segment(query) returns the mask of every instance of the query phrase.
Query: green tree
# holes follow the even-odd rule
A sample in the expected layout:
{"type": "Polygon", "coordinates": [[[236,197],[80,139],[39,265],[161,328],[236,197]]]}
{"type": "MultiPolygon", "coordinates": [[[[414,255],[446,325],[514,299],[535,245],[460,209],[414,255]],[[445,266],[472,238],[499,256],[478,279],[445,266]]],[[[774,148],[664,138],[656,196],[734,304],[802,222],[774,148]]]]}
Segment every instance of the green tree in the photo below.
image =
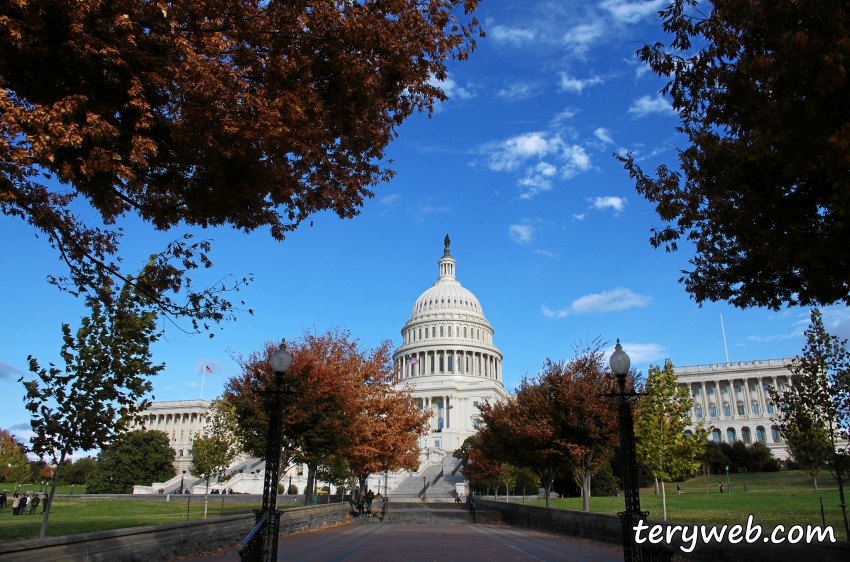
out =
{"type": "MultiPolygon", "coordinates": [[[[780,431],[786,434],[795,426],[802,427],[810,420],[809,428],[816,431],[825,430],[830,446],[830,459],[826,466],[838,482],[840,505],[845,506],[844,484],[850,474],[850,453],[848,449],[847,432],[850,427],[850,354],[845,346],[848,342],[826,332],[820,311],[814,308],[811,313],[811,323],[804,333],[807,341],[801,356],[797,357],[790,369],[792,373],[792,385],[785,390],[770,389],[771,399],[780,406],[779,415],[780,431]]],[[[846,507],[842,507],[846,535],[850,541],[850,525],[847,518],[846,507]]]]}
{"type": "Polygon", "coordinates": [[[37,455],[50,458],[57,467],[51,483],[50,493],[47,497],[39,538],[45,536],[51,508],[51,501],[66,458],[75,450],[90,450],[105,446],[124,426],[129,416],[147,406],[146,396],[153,388],[148,378],[162,370],[165,366],[152,364],[150,347],[159,337],[156,323],[157,315],[149,309],[149,298],[136,291],[134,283],[127,283],[116,295],[109,288],[102,291],[103,300],[91,302],[91,316],[84,317],[80,328],[73,334],[68,324],[62,325],[63,341],[61,355],[66,367],[59,369],[52,362],[49,368],[42,368],[34,357],[28,356],[29,368],[36,378],[28,381],[20,380],[26,389],[25,404],[31,415],[30,424],[35,435],[31,438],[32,450],[37,455]]]}
{"type": "Polygon", "coordinates": [[[792,459],[812,480],[814,489],[818,490],[817,480],[819,473],[827,468],[832,457],[833,447],[826,430],[821,426],[813,422],[811,416],[801,413],[781,430],[792,459]]]}
{"type": "Polygon", "coordinates": [[[653,476],[661,482],[663,520],[667,520],[667,514],[665,481],[670,481],[697,472],[701,464],[700,457],[704,451],[706,440],[706,432],[701,423],[697,425],[693,433],[689,435],[685,433],[687,426],[691,424],[689,412],[693,403],[687,388],[678,384],[672,361],[666,360],[663,368],[650,364],[645,390],[647,395],[639,403],[639,411],[635,418],[635,442],[638,462],[647,466],[653,476]]]}
{"type": "Polygon", "coordinates": [[[96,460],[89,456],[77,459],[75,462],[63,470],[64,478],[67,483],[71,485],[86,485],[89,474],[96,468],[96,460]]]}
{"type": "Polygon", "coordinates": [[[222,483],[230,479],[230,475],[227,470],[241,451],[234,433],[236,426],[236,420],[232,405],[225,402],[220,398],[212,402],[208,416],[209,422],[204,435],[195,437],[192,444],[192,454],[193,460],[190,469],[191,474],[205,481],[204,517],[206,520],[209,489],[209,484],[212,478],[222,483]]]}
{"type": "Polygon", "coordinates": [[[847,103],[850,79],[846,66],[850,51],[847,3],[833,0],[673,0],[661,13],[663,30],[673,35],[670,44],[645,45],[637,54],[657,75],[670,79],[662,93],[670,95],[688,142],[678,153],[680,171],[661,165],[653,178],[643,172],[631,155],[619,157],[636,183],[636,190],[654,205],[665,226],[652,230],[651,245],[675,250],[680,239],[693,243],[697,252],[683,278],[686,291],[698,302],[725,300],[738,307],[829,304],[835,302],[850,303],[850,260],[839,259],[850,236],[850,223],[845,219],[850,191],[850,168],[847,163],[850,140],[850,107],[847,103]]]}
{"type": "Polygon", "coordinates": [[[150,486],[154,482],[164,482],[176,475],[173,465],[175,454],[169,443],[169,438],[164,432],[151,430],[125,432],[116,437],[112,443],[102,449],[98,455],[96,469],[89,474],[86,484],[86,492],[90,494],[106,493],[110,487],[110,476],[112,480],[112,493],[132,493],[134,485],[150,486]]]}

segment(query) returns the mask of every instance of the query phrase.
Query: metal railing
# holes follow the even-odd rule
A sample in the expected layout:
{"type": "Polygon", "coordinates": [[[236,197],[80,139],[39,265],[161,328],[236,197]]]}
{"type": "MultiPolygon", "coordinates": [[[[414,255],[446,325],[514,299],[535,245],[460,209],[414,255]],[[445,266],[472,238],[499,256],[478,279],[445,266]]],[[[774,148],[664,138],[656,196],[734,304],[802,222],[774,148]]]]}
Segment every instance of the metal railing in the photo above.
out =
{"type": "Polygon", "coordinates": [[[423,488],[416,496],[421,498],[424,495],[428,488],[431,484],[430,483],[426,483],[423,488]]]}
{"type": "Polygon", "coordinates": [[[441,467],[441,470],[439,474],[435,477],[431,484],[432,488],[439,480],[439,479],[443,477],[444,475],[444,471],[441,467]]]}
{"type": "Polygon", "coordinates": [[[451,475],[455,475],[462,467],[463,465],[463,461],[459,462],[452,472],[451,475]]]}
{"type": "Polygon", "coordinates": [[[262,548],[263,544],[262,537],[262,529],[265,523],[265,517],[261,517],[254,527],[238,547],[237,551],[242,562],[252,562],[262,560],[262,548]]]}

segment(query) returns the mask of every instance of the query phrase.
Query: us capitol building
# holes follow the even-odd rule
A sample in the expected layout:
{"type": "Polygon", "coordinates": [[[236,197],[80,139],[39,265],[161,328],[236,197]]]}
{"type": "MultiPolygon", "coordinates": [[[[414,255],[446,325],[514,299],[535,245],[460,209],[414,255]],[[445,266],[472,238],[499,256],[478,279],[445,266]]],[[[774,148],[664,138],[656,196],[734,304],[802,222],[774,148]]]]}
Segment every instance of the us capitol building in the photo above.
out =
{"type": "Polygon", "coordinates": [[[473,293],[463,287],[456,277],[456,262],[450,254],[450,238],[446,236],[443,257],[438,261],[439,273],[437,281],[416,300],[409,319],[402,328],[403,344],[393,353],[397,386],[409,390],[420,408],[432,412],[430,432],[420,445],[424,448],[432,448],[453,451],[461,446],[465,439],[476,432],[474,419],[478,413],[478,405],[487,399],[491,402],[508,398],[502,383],[502,353],[493,343],[494,331],[484,314],[480,303],[473,293]]]}

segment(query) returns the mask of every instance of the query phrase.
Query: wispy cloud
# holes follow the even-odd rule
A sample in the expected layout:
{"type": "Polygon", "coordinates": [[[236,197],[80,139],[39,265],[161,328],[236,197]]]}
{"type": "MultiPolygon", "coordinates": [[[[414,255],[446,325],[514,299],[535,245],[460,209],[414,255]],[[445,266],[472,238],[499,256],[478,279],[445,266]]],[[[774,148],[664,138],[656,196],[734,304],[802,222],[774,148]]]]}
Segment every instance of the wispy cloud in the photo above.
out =
{"type": "Polygon", "coordinates": [[[447,206],[438,206],[427,205],[419,210],[422,213],[444,213],[451,212],[451,208],[447,206]]]}
{"type": "Polygon", "coordinates": [[[586,218],[586,214],[584,213],[580,213],[582,214],[573,214],[572,216],[574,220],[582,221],[586,218]]]}
{"type": "Polygon", "coordinates": [[[596,76],[584,79],[576,78],[564,72],[560,72],[559,86],[561,90],[573,92],[581,94],[583,89],[590,86],[603,83],[602,79],[596,76]]]}
{"type": "Polygon", "coordinates": [[[630,308],[647,306],[652,301],[651,297],[638,294],[627,288],[619,287],[613,290],[582,296],[572,302],[569,306],[559,310],[552,310],[542,305],[542,311],[545,316],[552,318],[561,318],[571,315],[593,314],[624,310],[630,308]]]}
{"type": "Polygon", "coordinates": [[[554,125],[558,125],[562,122],[571,118],[578,114],[580,110],[576,108],[568,107],[554,116],[551,122],[554,125]]]}
{"type": "Polygon", "coordinates": [[[555,154],[562,150],[565,145],[560,136],[544,132],[528,132],[509,138],[493,146],[484,149],[489,153],[489,160],[488,164],[491,170],[498,171],[509,171],[517,169],[523,162],[529,159],[536,159],[555,154]]]}
{"type": "Polygon", "coordinates": [[[384,204],[385,205],[389,205],[399,199],[400,195],[395,193],[393,194],[389,194],[385,196],[380,199],[380,203],[384,204]]]}
{"type": "MultiPolygon", "coordinates": [[[[214,375],[219,376],[224,376],[224,364],[221,360],[214,358],[206,358],[197,360],[194,369],[194,374],[200,376],[204,374],[204,366],[208,367],[212,370],[214,375]]],[[[210,373],[206,373],[206,377],[210,375],[210,373]]]]}
{"type": "Polygon", "coordinates": [[[588,200],[591,204],[591,208],[600,210],[611,209],[618,213],[622,211],[627,204],[627,200],[624,198],[612,196],[589,198],[588,200]]]}
{"type": "Polygon", "coordinates": [[[611,14],[616,21],[622,23],[634,24],[644,18],[655,15],[662,7],[664,0],[651,0],[644,2],[637,1],[632,3],[627,0],[606,0],[599,5],[611,14]]]}
{"type": "Polygon", "coordinates": [[[488,37],[499,43],[504,44],[506,43],[518,47],[525,43],[534,41],[537,33],[534,29],[518,28],[510,28],[506,26],[498,25],[488,30],[488,37]]]}
{"type": "Polygon", "coordinates": [[[569,30],[562,38],[562,42],[575,53],[579,55],[585,53],[596,40],[604,37],[605,22],[595,19],[596,20],[578,25],[569,30]]]}
{"type": "Polygon", "coordinates": [[[561,257],[557,253],[541,249],[535,249],[533,253],[542,255],[551,258],[555,259],[561,257]]]}
{"type": "Polygon", "coordinates": [[[509,226],[509,234],[513,241],[520,244],[530,243],[533,239],[536,228],[527,224],[515,224],[509,226]]]}
{"type": "Polygon", "coordinates": [[[9,381],[18,381],[16,380],[27,373],[22,370],[17,368],[5,361],[0,360],[0,380],[9,381]]]}
{"type": "Polygon", "coordinates": [[[518,83],[511,85],[507,88],[501,90],[497,93],[497,97],[501,97],[506,99],[515,100],[525,99],[536,94],[533,86],[529,84],[518,83]]]}
{"type": "Polygon", "coordinates": [[[639,118],[655,113],[665,115],[676,115],[676,113],[666,99],[660,96],[652,97],[647,95],[639,98],[633,102],[628,111],[629,113],[634,115],[639,118]]]}
{"type": "Polygon", "coordinates": [[[436,87],[441,88],[446,95],[451,100],[467,100],[475,97],[475,94],[469,86],[463,87],[456,83],[451,77],[447,76],[444,81],[440,81],[433,77],[429,80],[429,84],[436,87]]]}
{"type": "Polygon", "coordinates": [[[594,132],[594,136],[603,142],[610,144],[614,144],[614,142],[610,135],[609,130],[599,127],[594,132]]]}
{"type": "Polygon", "coordinates": [[[556,167],[546,162],[541,162],[526,171],[526,176],[519,181],[519,185],[526,190],[520,197],[522,199],[527,199],[542,191],[547,191],[552,189],[551,179],[556,175],[557,171],[556,167]]]}
{"type": "MultiPolygon", "coordinates": [[[[670,356],[667,351],[662,345],[651,343],[643,343],[621,342],[622,349],[629,355],[632,366],[649,363],[654,363],[659,364],[670,356]]],[[[616,344],[611,344],[603,350],[604,356],[609,357],[613,354],[616,344]]]]}
{"type": "Polygon", "coordinates": [[[10,426],[9,430],[16,431],[30,430],[31,428],[31,424],[29,423],[21,423],[10,426]]]}

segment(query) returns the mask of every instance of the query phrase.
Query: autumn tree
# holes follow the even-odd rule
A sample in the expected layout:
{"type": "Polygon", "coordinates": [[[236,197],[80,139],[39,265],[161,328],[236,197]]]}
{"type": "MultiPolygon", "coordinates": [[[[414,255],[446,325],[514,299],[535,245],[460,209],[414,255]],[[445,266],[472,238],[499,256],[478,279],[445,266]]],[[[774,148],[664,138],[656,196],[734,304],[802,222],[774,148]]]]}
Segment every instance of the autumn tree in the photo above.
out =
{"type": "Polygon", "coordinates": [[[30,481],[30,473],[28,460],[26,456],[26,446],[22,443],[10,432],[4,429],[0,429],[0,473],[4,478],[4,482],[27,483],[30,481]]]}
{"type": "Polygon", "coordinates": [[[695,256],[683,279],[686,290],[697,302],[725,300],[738,307],[828,304],[837,302],[850,303],[850,261],[842,259],[850,225],[844,218],[850,193],[850,107],[847,103],[850,81],[844,62],[850,57],[847,3],[830,0],[709,0],[673,0],[661,13],[663,30],[673,35],[669,45],[658,43],[642,47],[636,54],[656,74],[669,80],[661,93],[669,95],[682,123],[677,130],[687,136],[687,145],[678,151],[679,170],[658,166],[654,177],[644,172],[631,154],[619,157],[636,183],[636,190],[653,204],[666,226],[652,230],[651,245],[676,251],[680,239],[695,244],[695,256]]]}
{"type": "MultiPolygon", "coordinates": [[[[122,218],[136,216],[160,231],[181,225],[206,227],[227,225],[245,232],[267,227],[277,241],[317,213],[329,210],[341,218],[356,217],[375,185],[394,175],[384,162],[385,150],[406,118],[416,111],[431,113],[435,102],[447,99],[438,82],[447,78],[447,60],[465,60],[475,47],[474,35],[482,33],[473,14],[478,0],[366,0],[361,2],[177,0],[151,2],[140,0],[31,2],[11,0],[0,6],[0,212],[25,220],[55,247],[71,272],[52,280],[75,291],[99,294],[105,279],[128,280],[118,256],[122,218]],[[83,221],[80,204],[85,204],[97,217],[91,222],[83,221]]],[[[196,323],[231,317],[235,305],[223,296],[224,285],[198,290],[188,285],[187,269],[210,264],[205,249],[178,242],[167,250],[145,289],[164,315],[191,317],[196,323]]]]}
{"type": "Polygon", "coordinates": [[[701,465],[701,456],[705,449],[707,431],[700,422],[691,433],[685,433],[690,421],[690,410],[693,404],[688,388],[679,384],[671,361],[666,360],[663,368],[655,365],[650,365],[645,387],[646,396],[640,401],[634,424],[636,452],[638,462],[647,467],[652,475],[661,485],[663,519],[667,521],[667,510],[665,482],[696,473],[701,465]]]}
{"type": "Polygon", "coordinates": [[[208,424],[204,434],[196,436],[192,443],[192,464],[189,472],[200,479],[205,481],[204,517],[206,520],[210,480],[214,478],[220,483],[229,480],[230,475],[227,471],[241,450],[234,434],[236,419],[232,406],[219,398],[212,402],[208,415],[208,424]]]}
{"type": "MultiPolygon", "coordinates": [[[[769,392],[773,402],[780,405],[778,420],[782,432],[786,434],[796,426],[802,427],[800,421],[805,420],[812,427],[826,432],[830,447],[830,457],[827,467],[838,482],[840,504],[845,507],[844,485],[850,475],[850,447],[848,443],[848,432],[850,428],[850,355],[846,347],[847,341],[830,334],[825,330],[821,313],[817,308],[811,311],[811,323],[804,333],[807,341],[801,356],[797,357],[790,369],[792,373],[792,386],[783,390],[771,388],[769,392]]],[[[850,529],[845,508],[842,507],[846,535],[850,541],[850,529]]]]}
{"type": "Polygon", "coordinates": [[[90,315],[83,318],[80,328],[73,333],[69,324],[62,324],[63,342],[60,354],[66,366],[60,369],[51,363],[48,369],[41,367],[37,359],[29,355],[29,369],[35,378],[28,380],[20,379],[26,389],[25,404],[31,416],[30,423],[34,436],[30,438],[33,454],[50,458],[57,467],[46,502],[39,538],[45,537],[52,501],[65,459],[75,450],[90,450],[106,446],[124,427],[133,414],[147,407],[147,397],[153,387],[149,379],[165,367],[152,362],[150,347],[160,336],[156,323],[157,315],[151,310],[148,296],[137,292],[134,283],[128,283],[116,294],[104,289],[104,300],[93,302],[90,315]]]}

